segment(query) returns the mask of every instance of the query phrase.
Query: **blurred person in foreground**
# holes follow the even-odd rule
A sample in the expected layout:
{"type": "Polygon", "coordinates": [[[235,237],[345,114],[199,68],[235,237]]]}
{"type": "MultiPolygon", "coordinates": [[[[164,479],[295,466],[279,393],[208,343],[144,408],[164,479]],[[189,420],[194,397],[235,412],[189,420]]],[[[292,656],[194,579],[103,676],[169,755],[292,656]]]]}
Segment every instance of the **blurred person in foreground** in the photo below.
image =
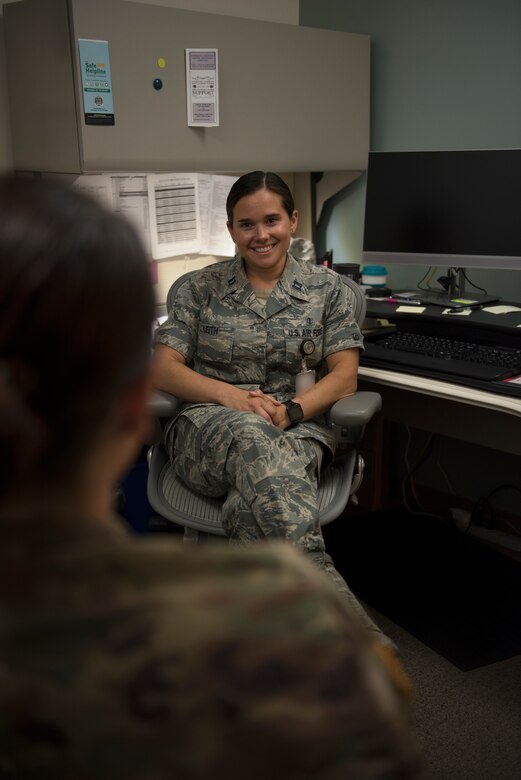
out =
{"type": "Polygon", "coordinates": [[[409,732],[407,706],[396,678],[374,649],[362,624],[325,576],[292,547],[282,542],[239,549],[218,545],[195,550],[165,536],[136,537],[113,512],[114,487],[131,464],[148,432],[147,400],[151,383],[150,340],[154,303],[146,256],[131,226],[85,196],[65,186],[39,179],[3,178],[0,187],[0,778],[90,780],[216,778],[261,780],[315,778],[416,778],[416,751],[409,732]]]}

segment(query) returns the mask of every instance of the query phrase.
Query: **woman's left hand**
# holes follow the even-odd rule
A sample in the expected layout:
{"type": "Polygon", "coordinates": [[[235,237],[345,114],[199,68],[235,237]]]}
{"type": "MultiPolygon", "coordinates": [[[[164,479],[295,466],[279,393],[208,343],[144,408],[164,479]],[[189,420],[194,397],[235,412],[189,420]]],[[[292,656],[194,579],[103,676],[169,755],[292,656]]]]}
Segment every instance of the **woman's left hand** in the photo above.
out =
{"type": "Polygon", "coordinates": [[[282,403],[272,396],[266,394],[260,389],[255,389],[248,392],[249,397],[259,399],[261,407],[269,416],[274,425],[282,429],[286,427],[287,421],[286,408],[282,403]]]}

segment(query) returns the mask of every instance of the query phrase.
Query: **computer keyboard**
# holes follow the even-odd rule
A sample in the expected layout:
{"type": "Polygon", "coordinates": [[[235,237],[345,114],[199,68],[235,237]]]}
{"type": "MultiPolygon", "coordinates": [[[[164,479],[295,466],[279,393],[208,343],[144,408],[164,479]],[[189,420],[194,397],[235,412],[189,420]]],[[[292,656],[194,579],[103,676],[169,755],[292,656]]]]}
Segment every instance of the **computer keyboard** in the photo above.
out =
{"type": "Polygon", "coordinates": [[[501,380],[521,374],[521,349],[493,344],[486,345],[481,343],[408,331],[401,328],[394,332],[365,341],[366,350],[361,359],[362,365],[382,365],[416,373],[428,372],[429,375],[444,375],[453,381],[476,380],[487,382],[501,380]]]}

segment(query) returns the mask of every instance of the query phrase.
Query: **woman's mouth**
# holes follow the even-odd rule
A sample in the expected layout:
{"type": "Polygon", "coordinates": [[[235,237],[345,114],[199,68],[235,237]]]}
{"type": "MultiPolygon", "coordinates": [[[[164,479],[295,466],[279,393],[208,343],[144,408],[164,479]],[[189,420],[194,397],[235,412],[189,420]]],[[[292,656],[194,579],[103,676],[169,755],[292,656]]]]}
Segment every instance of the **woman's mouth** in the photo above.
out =
{"type": "Polygon", "coordinates": [[[274,243],[271,244],[258,247],[252,247],[253,251],[254,251],[259,254],[265,254],[272,250],[275,245],[274,243]]]}

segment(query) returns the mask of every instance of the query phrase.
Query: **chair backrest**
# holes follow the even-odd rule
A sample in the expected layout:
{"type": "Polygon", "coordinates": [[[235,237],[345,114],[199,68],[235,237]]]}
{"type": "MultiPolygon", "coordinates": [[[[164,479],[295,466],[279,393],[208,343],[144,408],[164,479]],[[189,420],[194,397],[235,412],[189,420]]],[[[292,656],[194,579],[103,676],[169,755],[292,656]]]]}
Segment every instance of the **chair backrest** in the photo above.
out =
{"type": "MultiPolygon", "coordinates": [[[[357,283],[349,277],[344,275],[339,275],[342,281],[348,287],[349,295],[353,308],[353,316],[356,322],[361,326],[365,318],[367,307],[366,299],[363,291],[357,283]]],[[[167,308],[167,313],[169,313],[175,296],[183,283],[192,275],[193,271],[189,271],[180,276],[173,283],[168,291],[166,304],[167,308]]]]}
{"type": "Polygon", "coordinates": [[[349,290],[349,295],[353,308],[353,317],[360,327],[361,327],[366,315],[367,307],[367,301],[363,290],[356,282],[349,277],[341,274],[340,277],[349,290]]]}

